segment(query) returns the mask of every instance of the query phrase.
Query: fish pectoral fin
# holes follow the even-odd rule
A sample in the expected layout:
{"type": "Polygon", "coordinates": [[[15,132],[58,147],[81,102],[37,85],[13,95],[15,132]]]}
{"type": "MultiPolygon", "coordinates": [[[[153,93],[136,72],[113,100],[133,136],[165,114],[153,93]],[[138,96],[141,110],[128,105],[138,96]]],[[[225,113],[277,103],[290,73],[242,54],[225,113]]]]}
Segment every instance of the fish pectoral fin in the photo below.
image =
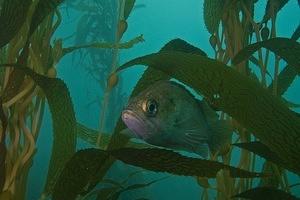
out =
{"type": "Polygon", "coordinates": [[[120,133],[121,134],[125,135],[131,138],[137,138],[136,134],[132,131],[129,129],[128,128],[121,130],[120,133]]]}
{"type": "Polygon", "coordinates": [[[231,143],[231,138],[233,130],[233,129],[228,120],[219,120],[214,123],[211,124],[210,131],[209,147],[212,153],[214,154],[221,150],[222,150],[223,147],[230,143],[231,143]]]}
{"type": "Polygon", "coordinates": [[[207,158],[208,156],[208,150],[209,148],[207,142],[208,139],[200,134],[196,133],[186,133],[184,134],[185,138],[184,141],[188,144],[190,151],[199,155],[204,158],[207,158]]]}

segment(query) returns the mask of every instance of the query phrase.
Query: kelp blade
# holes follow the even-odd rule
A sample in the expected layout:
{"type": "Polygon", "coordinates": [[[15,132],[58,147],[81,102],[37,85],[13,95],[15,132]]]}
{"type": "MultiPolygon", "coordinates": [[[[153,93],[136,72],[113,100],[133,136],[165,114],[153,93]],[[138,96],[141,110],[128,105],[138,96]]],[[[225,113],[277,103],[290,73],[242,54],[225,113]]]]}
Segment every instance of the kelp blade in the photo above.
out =
{"type": "Polygon", "coordinates": [[[108,152],[117,159],[122,161],[128,164],[144,168],[145,169],[158,172],[166,172],[177,175],[192,176],[215,178],[219,170],[228,170],[232,178],[238,178],[236,177],[244,178],[251,178],[265,176],[265,175],[258,173],[251,172],[233,167],[214,161],[206,160],[198,158],[194,158],[183,156],[178,153],[169,150],[157,148],[147,148],[143,149],[127,148],[123,148],[115,150],[108,152]]]}
{"type": "MultiPolygon", "coordinates": [[[[107,160],[111,156],[128,164],[140,167],[157,172],[166,172],[178,175],[190,176],[207,177],[213,178],[221,170],[228,170],[232,178],[233,177],[248,178],[263,177],[266,175],[259,173],[251,172],[226,165],[218,162],[183,156],[170,150],[155,148],[136,149],[134,148],[123,148],[110,151],[106,151],[98,149],[90,148],[91,149],[80,150],[68,161],[59,178],[55,186],[53,196],[53,200],[57,200],[66,199],[71,200],[76,199],[78,195],[85,195],[92,190],[97,183],[101,175],[100,171],[102,166],[107,160]]],[[[140,187],[136,185],[135,187],[140,187]]]]}
{"type": "Polygon", "coordinates": [[[118,70],[119,71],[134,65],[146,65],[162,71],[164,73],[175,78],[191,87],[206,97],[210,104],[229,114],[250,131],[265,144],[285,162],[285,167],[299,174],[300,174],[300,119],[291,111],[287,108],[281,100],[262,87],[261,85],[222,63],[205,57],[181,52],[171,51],[152,54],[137,58],[130,61],[121,66],[118,70]]]}
{"type": "Polygon", "coordinates": [[[57,200],[68,199],[68,200],[75,199],[79,194],[84,195],[89,192],[90,188],[96,184],[95,180],[97,180],[97,173],[107,158],[108,155],[104,152],[100,150],[96,149],[84,149],[86,150],[81,150],[74,154],[72,158],[67,162],[56,184],[55,183],[54,191],[52,196],[53,200],[57,200]]]}
{"type": "Polygon", "coordinates": [[[0,11],[0,48],[6,45],[18,32],[21,28],[24,23],[25,23],[28,11],[30,6],[32,2],[32,0],[3,0],[1,5],[0,6],[1,10],[0,11]]]}
{"type": "Polygon", "coordinates": [[[30,26],[29,35],[31,35],[43,20],[46,17],[57,8],[57,6],[61,4],[65,0],[39,0],[34,13],[33,14],[32,18],[32,22],[30,26]]]}
{"type": "MultiPolygon", "coordinates": [[[[15,69],[21,70],[31,77],[37,85],[41,87],[45,94],[47,98],[51,114],[52,114],[53,128],[53,143],[51,157],[44,192],[46,196],[51,193],[55,183],[65,164],[71,157],[75,153],[76,145],[76,121],[75,114],[71,98],[67,87],[63,81],[57,78],[49,78],[45,76],[38,74],[29,68],[21,66],[15,66],[15,69]]],[[[12,65],[5,65],[8,66],[14,66],[12,65]]]]}
{"type": "Polygon", "coordinates": [[[255,52],[259,49],[262,48],[266,48],[273,52],[277,55],[284,59],[287,63],[293,67],[295,67],[298,73],[300,73],[300,44],[296,41],[292,39],[286,38],[281,38],[277,37],[279,38],[274,38],[260,42],[255,43],[247,46],[243,49],[233,58],[232,62],[233,64],[237,64],[247,59],[255,52]]]}
{"type": "Polygon", "coordinates": [[[294,196],[286,192],[275,188],[269,187],[257,187],[243,192],[232,197],[235,198],[242,198],[254,200],[264,200],[268,199],[273,200],[299,200],[299,198],[297,198],[294,196]]]}
{"type": "Polygon", "coordinates": [[[266,159],[267,160],[279,165],[284,166],[284,162],[277,154],[272,151],[265,145],[260,142],[256,141],[257,142],[238,143],[233,144],[233,145],[243,149],[245,149],[258,155],[266,159]]]}

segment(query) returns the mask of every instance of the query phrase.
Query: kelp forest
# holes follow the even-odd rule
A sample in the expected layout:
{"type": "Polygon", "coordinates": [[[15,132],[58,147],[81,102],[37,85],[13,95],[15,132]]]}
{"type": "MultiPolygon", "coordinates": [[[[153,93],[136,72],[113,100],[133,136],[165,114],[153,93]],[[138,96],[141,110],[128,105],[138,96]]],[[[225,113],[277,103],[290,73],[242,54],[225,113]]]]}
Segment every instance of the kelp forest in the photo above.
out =
{"type": "Polygon", "coordinates": [[[201,15],[209,37],[198,39],[207,41],[210,46],[211,56],[204,47],[186,41],[182,38],[175,38],[162,45],[159,51],[132,59],[121,63],[119,58],[123,51],[142,48],[147,44],[147,38],[139,33],[126,41],[123,36],[131,27],[129,20],[132,13],[147,8],[147,4],[142,3],[137,0],[0,0],[0,169],[0,200],[19,200],[28,199],[29,188],[33,191],[29,178],[35,164],[45,161],[34,159],[40,148],[38,141],[41,134],[46,110],[50,109],[51,123],[51,135],[47,141],[52,144],[49,150],[50,162],[44,175],[43,191],[37,195],[39,200],[51,199],[56,200],[110,200],[125,199],[142,200],[151,199],[148,195],[155,184],[162,183],[170,177],[177,176],[192,178],[199,189],[198,199],[205,200],[253,199],[288,200],[300,198],[300,135],[300,114],[296,111],[300,106],[299,101],[286,98],[285,93],[292,87],[300,72],[300,25],[296,26],[289,37],[284,37],[279,34],[278,18],[292,0],[202,0],[201,15]],[[220,120],[228,121],[232,131],[229,141],[216,153],[211,153],[207,159],[196,155],[188,155],[176,150],[153,145],[130,137],[122,132],[126,127],[121,116],[122,110],[129,100],[135,97],[151,85],[162,80],[174,80],[192,89],[195,96],[206,102],[220,120]],[[70,65],[84,70],[85,74],[77,74],[76,79],[86,75],[96,84],[98,91],[85,103],[86,107],[98,105],[98,128],[92,128],[82,121],[78,120],[69,87],[59,75],[58,70],[64,67],[60,63],[67,55],[72,61],[70,65]],[[58,29],[64,26],[63,18],[73,12],[80,16],[72,25],[76,31],[68,37],[59,38],[55,35],[58,29]],[[126,76],[122,75],[138,65],[145,68],[129,96],[126,90],[126,76]],[[120,181],[109,175],[119,169],[125,171],[126,178],[120,181]],[[148,172],[162,173],[162,177],[149,180],[143,177],[148,172]],[[257,4],[265,4],[263,14],[257,14],[257,4]],[[134,171],[126,173],[125,166],[135,166],[134,171]],[[117,162],[123,166],[118,168],[112,168],[117,162]],[[85,143],[84,149],[78,144],[85,143]],[[132,194],[129,198],[127,192],[132,194]]]}

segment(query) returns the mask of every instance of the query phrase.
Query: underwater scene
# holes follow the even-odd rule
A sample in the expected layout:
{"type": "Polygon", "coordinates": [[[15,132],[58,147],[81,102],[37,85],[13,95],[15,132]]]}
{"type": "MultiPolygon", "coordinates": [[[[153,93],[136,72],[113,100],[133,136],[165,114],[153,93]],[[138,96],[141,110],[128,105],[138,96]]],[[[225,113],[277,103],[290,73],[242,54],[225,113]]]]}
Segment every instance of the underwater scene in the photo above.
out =
{"type": "Polygon", "coordinates": [[[232,200],[300,200],[300,0],[0,0],[0,200],[232,200]]]}

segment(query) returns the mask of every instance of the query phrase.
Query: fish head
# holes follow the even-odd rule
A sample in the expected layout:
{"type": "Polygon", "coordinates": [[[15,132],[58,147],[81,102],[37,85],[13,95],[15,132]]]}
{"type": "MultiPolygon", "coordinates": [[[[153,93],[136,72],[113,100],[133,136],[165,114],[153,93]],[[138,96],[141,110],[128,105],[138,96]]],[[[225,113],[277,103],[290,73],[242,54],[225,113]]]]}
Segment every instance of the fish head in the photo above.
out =
{"type": "Polygon", "coordinates": [[[174,96],[168,85],[162,85],[162,82],[158,82],[160,83],[154,84],[145,90],[135,97],[130,99],[127,107],[123,110],[122,115],[122,120],[126,125],[134,134],[137,138],[145,140],[156,138],[160,136],[169,125],[173,121],[176,116],[176,106],[174,96]]]}

